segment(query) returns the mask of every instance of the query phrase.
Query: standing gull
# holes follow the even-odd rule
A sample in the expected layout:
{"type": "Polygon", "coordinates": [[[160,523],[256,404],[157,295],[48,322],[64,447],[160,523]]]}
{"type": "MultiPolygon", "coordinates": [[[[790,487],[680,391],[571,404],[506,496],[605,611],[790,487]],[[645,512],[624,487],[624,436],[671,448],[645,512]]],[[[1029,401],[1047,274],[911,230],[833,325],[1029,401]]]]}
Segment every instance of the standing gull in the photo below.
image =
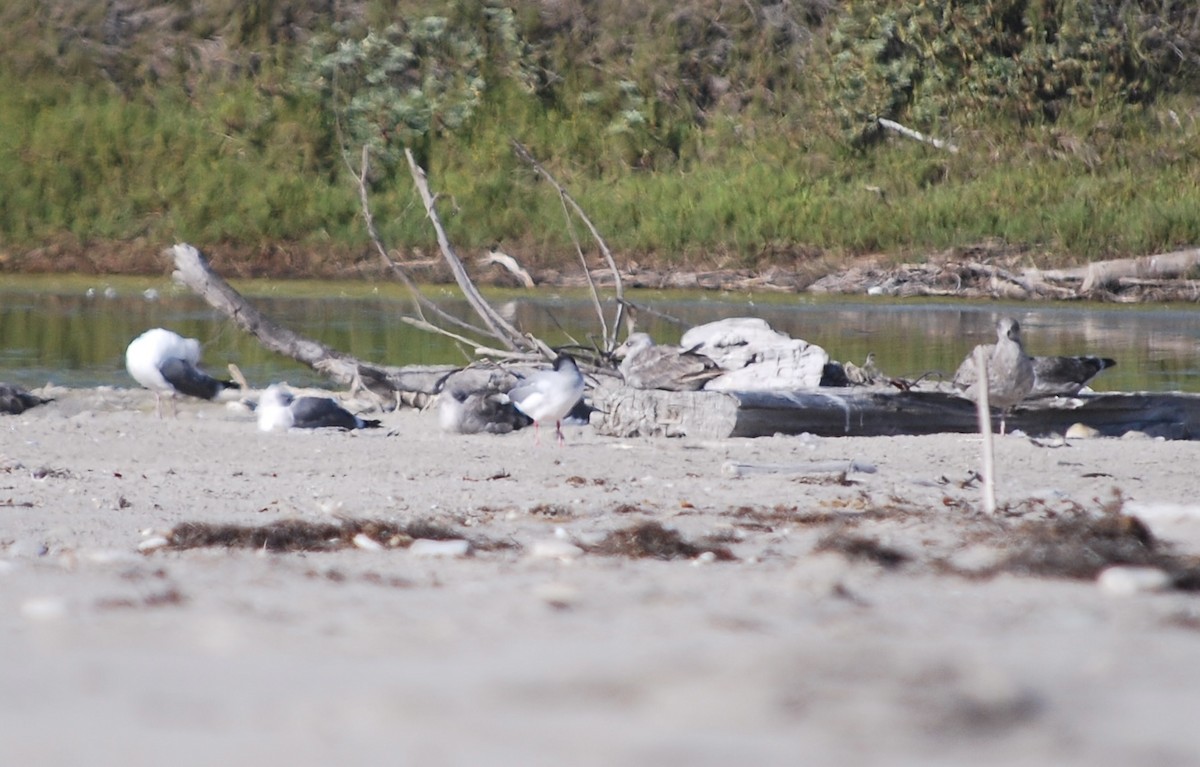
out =
{"type": "Polygon", "coordinates": [[[281,385],[273,384],[266,389],[260,398],[257,408],[259,429],[263,431],[285,431],[291,428],[337,428],[345,430],[380,427],[380,421],[363,419],[351,413],[331,398],[306,396],[297,398],[281,385]]]}
{"type": "MultiPolygon", "coordinates": [[[[1023,346],[1018,322],[1010,317],[1003,317],[997,323],[997,344],[982,346],[988,356],[986,385],[990,405],[1001,411],[1001,434],[1005,433],[1005,420],[1009,411],[1029,395],[1034,385],[1034,372],[1032,359],[1026,354],[1023,346]]],[[[954,385],[967,399],[976,400],[979,394],[979,382],[973,351],[962,363],[955,374],[954,385]]]]}
{"type": "Polygon", "coordinates": [[[180,394],[210,400],[227,388],[240,388],[234,382],[215,379],[198,368],[201,350],[199,340],[184,337],[163,328],[155,328],[145,332],[129,344],[126,353],[126,369],[137,382],[155,393],[157,415],[162,418],[162,398],[165,394],[171,399],[173,415],[175,412],[175,399],[180,394]]]}
{"type": "Polygon", "coordinates": [[[583,396],[585,382],[574,359],[566,354],[560,354],[555,360],[552,370],[537,371],[508,392],[508,397],[514,406],[533,420],[535,429],[535,445],[540,442],[539,422],[555,420],[557,443],[561,446],[564,440],[561,428],[562,419],[574,408],[583,396]]]}
{"type": "Polygon", "coordinates": [[[713,360],[692,350],[666,345],[656,345],[649,333],[632,333],[621,346],[614,350],[614,356],[620,360],[619,370],[627,386],[642,389],[659,389],[671,391],[693,391],[702,388],[707,380],[720,375],[724,372],[713,360]]]}

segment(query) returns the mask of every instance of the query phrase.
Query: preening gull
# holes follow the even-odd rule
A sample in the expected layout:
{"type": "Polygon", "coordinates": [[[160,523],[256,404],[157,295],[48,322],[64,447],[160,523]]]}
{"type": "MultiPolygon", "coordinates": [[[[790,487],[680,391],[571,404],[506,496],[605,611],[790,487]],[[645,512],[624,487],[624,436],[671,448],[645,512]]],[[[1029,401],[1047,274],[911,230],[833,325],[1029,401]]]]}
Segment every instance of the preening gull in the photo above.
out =
{"type": "Polygon", "coordinates": [[[155,393],[157,415],[162,418],[162,397],[166,394],[171,400],[173,413],[175,409],[175,398],[180,394],[210,400],[227,388],[239,388],[235,382],[215,379],[198,368],[201,351],[200,342],[162,328],[155,328],[145,332],[129,344],[126,353],[126,369],[137,382],[155,393]]]}
{"type": "Polygon", "coordinates": [[[1033,356],[1035,382],[1029,398],[1060,396],[1070,397],[1075,395],[1093,378],[1105,369],[1117,365],[1114,359],[1092,356],[1033,356]]]}
{"type": "Polygon", "coordinates": [[[18,386],[6,383],[0,383],[0,413],[17,415],[33,407],[52,401],[48,399],[37,396],[18,386]]]}
{"type": "Polygon", "coordinates": [[[281,384],[273,384],[264,391],[258,403],[257,409],[259,429],[263,431],[285,431],[291,428],[339,428],[345,430],[380,427],[380,421],[363,419],[351,413],[331,398],[307,396],[296,397],[281,384]]]}
{"type": "Polygon", "coordinates": [[[532,419],[516,408],[506,393],[488,387],[472,388],[452,381],[443,388],[438,397],[439,425],[446,432],[470,434],[483,432],[501,434],[525,427],[532,423],[532,419]]]}
{"type": "MultiPolygon", "coordinates": [[[[1028,397],[1034,386],[1034,371],[1032,358],[1024,352],[1018,321],[1010,317],[1004,317],[997,321],[997,344],[981,346],[988,354],[988,379],[986,383],[990,406],[1001,410],[1001,434],[1005,432],[1005,415],[1016,405],[1028,397]]],[[[980,391],[974,351],[963,360],[955,375],[954,385],[967,399],[976,400],[980,391]]]]}
{"type": "Polygon", "coordinates": [[[626,385],[640,389],[659,389],[671,391],[693,391],[702,388],[706,381],[722,374],[722,370],[713,360],[692,350],[668,345],[656,345],[649,334],[640,332],[631,334],[621,346],[614,350],[614,356],[620,360],[619,370],[626,385]]]}
{"type": "Polygon", "coordinates": [[[555,360],[552,370],[539,371],[529,376],[508,392],[508,396],[513,405],[533,420],[535,429],[535,444],[540,442],[539,426],[542,421],[555,421],[557,442],[560,446],[564,441],[561,427],[562,419],[573,410],[583,396],[585,383],[575,361],[570,355],[560,354],[555,360]]]}

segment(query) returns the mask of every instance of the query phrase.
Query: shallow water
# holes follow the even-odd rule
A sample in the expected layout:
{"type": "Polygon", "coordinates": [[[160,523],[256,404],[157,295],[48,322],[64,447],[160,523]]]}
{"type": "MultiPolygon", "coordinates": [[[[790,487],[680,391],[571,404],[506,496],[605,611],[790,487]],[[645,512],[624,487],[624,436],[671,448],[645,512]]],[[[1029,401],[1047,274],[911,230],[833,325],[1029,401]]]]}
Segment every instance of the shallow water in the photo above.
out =
{"type": "MultiPolygon", "coordinates": [[[[797,295],[638,291],[627,296],[640,307],[638,326],[663,342],[675,342],[686,327],[724,317],[759,316],[780,330],[823,346],[834,359],[861,362],[868,351],[874,351],[881,369],[894,376],[915,377],[940,371],[950,375],[974,344],[994,341],[994,319],[1006,313],[1019,319],[1031,354],[1095,354],[1117,358],[1118,366],[1095,379],[1094,389],[1118,391],[1200,391],[1196,350],[1200,335],[1200,312],[1190,305],[1117,306],[1102,304],[1049,304],[806,297],[797,295]]],[[[287,358],[267,351],[196,297],[164,279],[0,276],[0,380],[32,387],[49,382],[67,386],[134,385],[123,368],[123,351],[130,340],[149,327],[162,326],[202,340],[206,366],[221,375],[227,362],[237,364],[253,385],[285,380],[297,385],[327,383],[312,371],[287,358]],[[150,300],[142,294],[148,289],[158,294],[150,300]]],[[[245,281],[236,286],[276,322],[363,359],[394,365],[467,362],[467,353],[451,341],[411,327],[398,319],[411,308],[404,289],[394,284],[245,281]]],[[[489,297],[515,324],[554,343],[587,342],[599,331],[588,294],[578,291],[490,291],[489,297]]],[[[458,310],[466,310],[454,289],[434,286],[428,294],[458,310]]]]}

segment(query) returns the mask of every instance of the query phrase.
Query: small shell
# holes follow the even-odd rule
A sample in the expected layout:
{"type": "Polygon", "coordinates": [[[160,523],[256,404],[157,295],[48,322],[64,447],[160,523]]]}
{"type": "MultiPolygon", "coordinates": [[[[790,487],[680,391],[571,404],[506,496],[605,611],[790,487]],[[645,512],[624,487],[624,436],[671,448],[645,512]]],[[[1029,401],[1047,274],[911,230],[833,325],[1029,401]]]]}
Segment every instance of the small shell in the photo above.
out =
{"type": "Polygon", "coordinates": [[[439,540],[425,539],[415,539],[409,547],[409,551],[413,556],[434,557],[466,557],[470,552],[470,542],[464,539],[439,540]]]}
{"type": "Polygon", "coordinates": [[[364,533],[358,533],[353,537],[352,542],[357,548],[369,551],[380,551],[385,547],[380,543],[364,533]]]}
{"type": "Polygon", "coordinates": [[[1142,593],[1167,591],[1172,585],[1171,575],[1159,568],[1149,567],[1117,565],[1108,567],[1099,574],[1097,583],[1101,589],[1110,594],[1126,596],[1142,593]]]}
{"type": "Polygon", "coordinates": [[[553,538],[535,541],[529,552],[530,558],[553,559],[568,561],[578,558],[584,553],[583,549],[567,540],[559,538],[553,538]]]}
{"type": "Polygon", "coordinates": [[[138,551],[144,553],[148,553],[167,546],[171,543],[167,537],[160,535],[153,535],[140,542],[137,547],[138,551]]]}

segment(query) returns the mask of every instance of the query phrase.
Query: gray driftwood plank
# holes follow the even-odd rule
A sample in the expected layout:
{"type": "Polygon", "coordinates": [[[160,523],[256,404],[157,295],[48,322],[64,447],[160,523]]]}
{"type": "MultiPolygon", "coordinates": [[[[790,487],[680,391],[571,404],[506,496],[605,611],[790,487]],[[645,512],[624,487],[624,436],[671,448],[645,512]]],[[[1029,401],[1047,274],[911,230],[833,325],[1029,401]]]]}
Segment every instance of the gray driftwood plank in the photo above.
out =
{"type": "MultiPolygon", "coordinates": [[[[704,438],[745,437],[808,433],[823,436],[874,436],[977,432],[974,404],[960,396],[938,391],[895,392],[834,389],[794,392],[672,392],[623,388],[597,390],[594,404],[601,412],[593,416],[593,425],[600,433],[618,436],[688,436],[704,438]]],[[[1008,419],[1009,429],[1019,429],[1033,437],[1064,433],[1072,424],[1083,423],[1110,437],[1136,430],[1173,439],[1191,439],[1200,436],[1200,396],[1188,394],[1091,394],[1073,399],[1032,403],[1016,408],[1008,419]]]]}

